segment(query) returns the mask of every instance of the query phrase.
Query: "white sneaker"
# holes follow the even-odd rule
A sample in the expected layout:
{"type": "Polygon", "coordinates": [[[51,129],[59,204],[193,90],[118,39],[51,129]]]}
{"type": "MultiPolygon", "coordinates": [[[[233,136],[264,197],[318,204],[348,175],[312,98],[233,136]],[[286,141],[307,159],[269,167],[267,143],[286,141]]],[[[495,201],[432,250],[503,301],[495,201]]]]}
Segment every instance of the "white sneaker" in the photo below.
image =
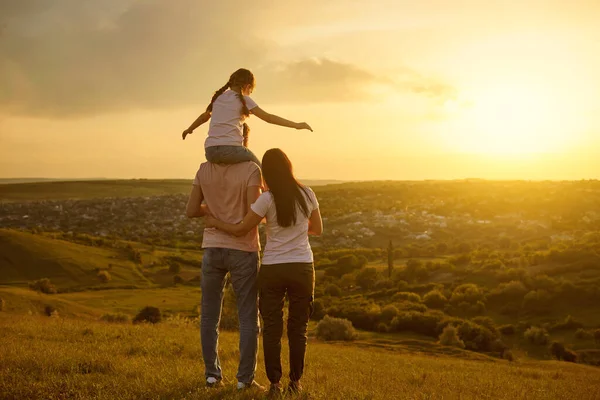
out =
{"type": "Polygon", "coordinates": [[[222,381],[214,377],[210,377],[206,379],[206,386],[209,387],[215,387],[222,386],[222,381]]]}

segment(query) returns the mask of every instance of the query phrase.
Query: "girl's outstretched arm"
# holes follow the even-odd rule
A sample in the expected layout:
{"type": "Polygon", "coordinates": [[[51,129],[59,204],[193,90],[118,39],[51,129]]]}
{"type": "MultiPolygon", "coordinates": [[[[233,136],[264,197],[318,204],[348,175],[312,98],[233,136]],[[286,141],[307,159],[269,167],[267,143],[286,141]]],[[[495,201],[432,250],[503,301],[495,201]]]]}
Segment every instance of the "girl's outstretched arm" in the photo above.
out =
{"type": "Polygon", "coordinates": [[[206,111],[198,117],[190,126],[189,128],[183,131],[182,135],[182,139],[185,140],[186,136],[193,133],[193,131],[201,125],[205,123],[209,120],[211,116],[211,112],[210,111],[206,111]]]}
{"type": "Polygon", "coordinates": [[[251,113],[255,115],[262,120],[268,123],[290,128],[301,129],[309,129],[312,133],[312,128],[305,122],[297,123],[269,113],[263,110],[259,107],[255,107],[250,110],[251,113]]]}

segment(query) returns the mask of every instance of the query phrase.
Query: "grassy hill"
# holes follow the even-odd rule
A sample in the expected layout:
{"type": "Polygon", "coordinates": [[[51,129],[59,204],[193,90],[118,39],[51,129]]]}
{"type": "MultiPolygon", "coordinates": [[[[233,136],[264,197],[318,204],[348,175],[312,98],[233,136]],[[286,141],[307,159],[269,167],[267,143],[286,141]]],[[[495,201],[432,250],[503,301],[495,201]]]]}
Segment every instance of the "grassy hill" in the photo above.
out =
{"type": "MultiPolygon", "coordinates": [[[[139,325],[114,325],[97,322],[0,313],[0,340],[2,344],[2,362],[0,366],[0,398],[159,399],[258,399],[264,397],[252,392],[236,393],[234,387],[238,356],[238,334],[223,332],[220,338],[222,364],[227,384],[223,389],[210,390],[203,388],[203,367],[197,327],[192,324],[166,322],[155,326],[139,325]]],[[[600,375],[595,367],[551,361],[528,361],[478,360],[435,353],[413,353],[383,346],[356,346],[352,344],[328,344],[310,340],[303,384],[308,395],[300,398],[323,399],[567,399],[590,400],[600,398],[600,375]]],[[[260,354],[256,379],[263,384],[267,383],[260,354]]],[[[284,356],[284,371],[287,371],[287,344],[283,342],[284,356]]]]}
{"type": "Polygon", "coordinates": [[[0,284],[25,285],[31,281],[43,278],[48,278],[60,289],[71,289],[92,287],[99,285],[104,288],[127,286],[145,287],[152,284],[120,250],[86,246],[23,232],[11,230],[0,230],[0,284]],[[97,269],[103,270],[108,268],[109,264],[113,266],[110,270],[111,281],[107,283],[100,283],[97,274],[97,269]]]}

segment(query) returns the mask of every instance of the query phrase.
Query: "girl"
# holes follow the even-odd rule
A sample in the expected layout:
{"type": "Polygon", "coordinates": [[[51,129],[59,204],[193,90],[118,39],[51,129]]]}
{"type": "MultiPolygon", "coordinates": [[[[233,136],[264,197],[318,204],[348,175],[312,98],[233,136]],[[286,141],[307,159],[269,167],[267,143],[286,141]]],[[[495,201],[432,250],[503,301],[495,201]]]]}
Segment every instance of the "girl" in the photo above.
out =
{"type": "Polygon", "coordinates": [[[250,130],[244,120],[252,113],[264,121],[273,124],[291,128],[313,130],[306,122],[296,123],[266,112],[259,107],[249,96],[255,87],[255,80],[253,74],[248,69],[239,69],[232,74],[226,84],[215,92],[205,112],[198,117],[187,129],[183,131],[182,137],[185,141],[186,136],[193,133],[194,129],[211,119],[208,136],[205,142],[205,153],[207,161],[214,163],[234,164],[246,161],[253,161],[260,165],[259,159],[242,143],[250,130]]]}
{"type": "Polygon", "coordinates": [[[259,308],[264,321],[263,344],[266,374],[271,383],[270,394],[281,394],[282,388],[280,382],[282,371],[280,358],[283,323],[283,306],[286,293],[289,301],[289,314],[287,325],[289,344],[290,369],[288,390],[292,392],[301,392],[300,380],[303,373],[307,336],[307,327],[312,310],[314,287],[314,278],[313,255],[308,238],[309,234],[320,235],[322,231],[322,222],[317,199],[313,191],[309,187],[299,184],[293,174],[291,162],[280,149],[270,149],[264,155],[262,162],[263,175],[269,191],[263,193],[255,202],[240,224],[225,223],[210,216],[206,217],[206,227],[214,227],[237,236],[244,235],[259,224],[262,219],[266,216],[267,232],[267,241],[261,266],[258,277],[259,299],[259,308]]]}

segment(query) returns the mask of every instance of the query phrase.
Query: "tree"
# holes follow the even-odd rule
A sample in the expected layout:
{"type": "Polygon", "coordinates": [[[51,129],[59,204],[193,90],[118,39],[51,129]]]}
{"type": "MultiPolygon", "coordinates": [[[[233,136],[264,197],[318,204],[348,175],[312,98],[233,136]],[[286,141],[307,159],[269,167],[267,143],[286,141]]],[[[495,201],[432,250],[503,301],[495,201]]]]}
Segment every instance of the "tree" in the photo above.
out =
{"type": "Polygon", "coordinates": [[[377,280],[377,270],[373,267],[365,267],[359,271],[356,277],[356,283],[362,288],[367,290],[372,288],[377,280]]]}
{"type": "Polygon", "coordinates": [[[388,268],[388,278],[391,279],[392,277],[394,265],[394,249],[393,245],[392,240],[389,240],[388,249],[387,248],[388,268]]]}

